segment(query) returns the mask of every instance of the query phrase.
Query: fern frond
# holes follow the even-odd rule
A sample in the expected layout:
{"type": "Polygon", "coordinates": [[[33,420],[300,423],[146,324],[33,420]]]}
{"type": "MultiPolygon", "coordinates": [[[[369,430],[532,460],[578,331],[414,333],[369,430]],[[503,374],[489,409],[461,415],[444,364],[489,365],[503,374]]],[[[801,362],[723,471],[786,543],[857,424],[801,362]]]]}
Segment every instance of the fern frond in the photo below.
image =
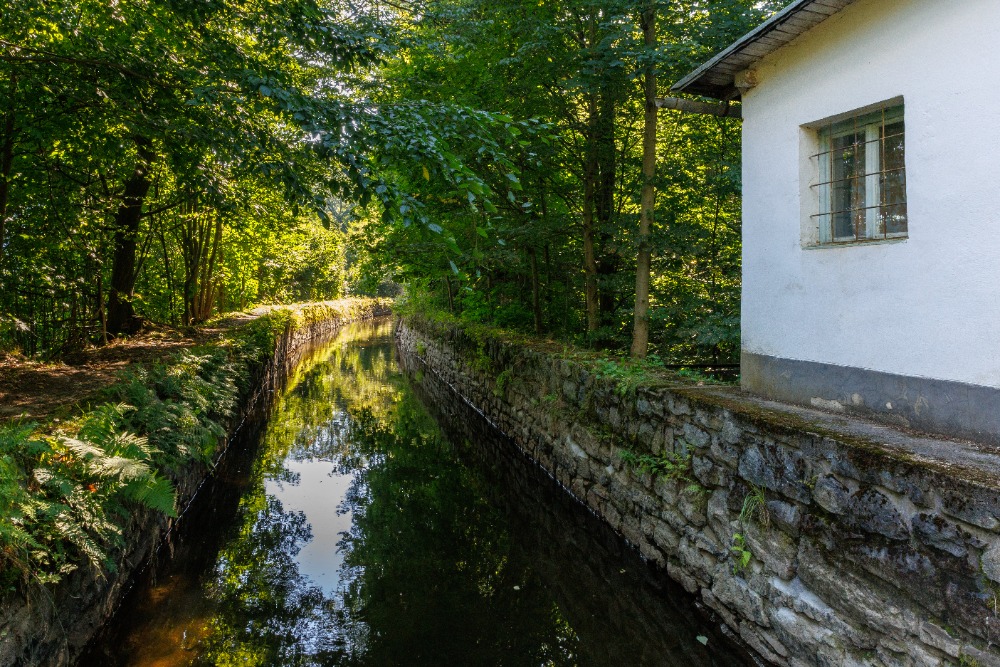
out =
{"type": "Polygon", "coordinates": [[[124,496],[142,505],[161,512],[171,517],[176,517],[176,492],[172,482],[156,475],[152,475],[143,479],[134,481],[126,485],[122,491],[124,496]]]}

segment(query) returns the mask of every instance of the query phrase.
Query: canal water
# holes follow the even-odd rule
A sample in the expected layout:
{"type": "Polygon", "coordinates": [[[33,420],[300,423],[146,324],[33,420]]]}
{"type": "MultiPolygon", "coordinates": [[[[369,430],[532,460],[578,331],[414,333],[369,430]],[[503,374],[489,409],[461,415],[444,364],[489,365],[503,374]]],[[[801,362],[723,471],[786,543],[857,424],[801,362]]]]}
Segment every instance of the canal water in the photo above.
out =
{"type": "Polygon", "coordinates": [[[412,359],[398,361],[388,322],[352,325],[300,363],[260,428],[248,427],[210,487],[202,493],[161,562],[134,591],[80,665],[163,667],[186,665],[277,666],[627,665],[739,665],[752,663],[677,586],[647,564],[629,547],[412,359]]]}

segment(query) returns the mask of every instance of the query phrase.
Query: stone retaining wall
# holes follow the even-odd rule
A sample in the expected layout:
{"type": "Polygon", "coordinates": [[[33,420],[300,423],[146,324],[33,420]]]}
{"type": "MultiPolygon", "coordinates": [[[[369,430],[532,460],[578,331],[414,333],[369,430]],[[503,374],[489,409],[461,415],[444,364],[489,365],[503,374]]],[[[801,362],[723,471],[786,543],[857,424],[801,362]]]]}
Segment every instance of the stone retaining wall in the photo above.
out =
{"type": "Polygon", "coordinates": [[[887,448],[878,442],[818,427],[802,415],[770,408],[733,388],[707,387],[678,380],[653,388],[630,388],[594,372],[586,362],[420,318],[408,318],[397,330],[400,348],[450,385],[561,482],[566,488],[719,615],[735,634],[767,661],[777,665],[963,665],[1000,666],[1000,505],[995,476],[932,461],[887,448]],[[662,457],[675,465],[673,472],[652,477],[622,460],[622,450],[662,457]]]}

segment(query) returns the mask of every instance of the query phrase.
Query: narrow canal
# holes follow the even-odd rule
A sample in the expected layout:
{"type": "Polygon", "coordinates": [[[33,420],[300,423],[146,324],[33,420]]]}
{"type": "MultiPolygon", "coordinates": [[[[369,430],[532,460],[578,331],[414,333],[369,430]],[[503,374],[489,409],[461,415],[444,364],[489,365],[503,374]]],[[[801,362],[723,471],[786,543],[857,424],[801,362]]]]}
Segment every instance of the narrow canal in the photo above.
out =
{"type": "Polygon", "coordinates": [[[752,665],[695,607],[695,603],[527,460],[503,437],[410,360],[398,363],[388,322],[352,325],[300,364],[262,427],[243,429],[242,460],[234,454],[188,516],[163,561],[135,591],[80,665],[163,667],[178,665],[348,665],[352,666],[553,665],[752,665]]]}

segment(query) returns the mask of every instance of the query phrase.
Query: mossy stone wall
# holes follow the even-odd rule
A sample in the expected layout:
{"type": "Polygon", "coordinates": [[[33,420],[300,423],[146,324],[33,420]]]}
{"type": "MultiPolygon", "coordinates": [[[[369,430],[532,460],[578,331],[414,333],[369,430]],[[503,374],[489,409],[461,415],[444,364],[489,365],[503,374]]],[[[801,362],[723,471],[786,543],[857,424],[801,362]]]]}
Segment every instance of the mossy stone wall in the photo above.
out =
{"type": "Polygon", "coordinates": [[[655,387],[625,387],[560,352],[421,317],[408,317],[396,330],[403,362],[419,380],[421,372],[438,375],[585,504],[716,613],[730,630],[770,663],[798,667],[817,665],[1000,665],[1000,497],[989,477],[950,473],[949,468],[880,447],[878,442],[834,433],[792,413],[769,409],[734,388],[701,386],[680,380],[655,387]],[[685,470],[654,477],[623,461],[622,450],[685,462],[685,470]]]}

